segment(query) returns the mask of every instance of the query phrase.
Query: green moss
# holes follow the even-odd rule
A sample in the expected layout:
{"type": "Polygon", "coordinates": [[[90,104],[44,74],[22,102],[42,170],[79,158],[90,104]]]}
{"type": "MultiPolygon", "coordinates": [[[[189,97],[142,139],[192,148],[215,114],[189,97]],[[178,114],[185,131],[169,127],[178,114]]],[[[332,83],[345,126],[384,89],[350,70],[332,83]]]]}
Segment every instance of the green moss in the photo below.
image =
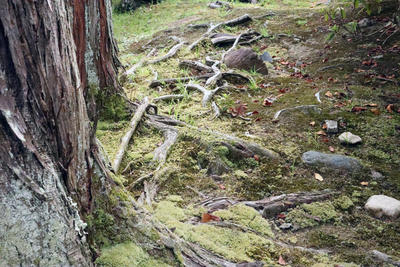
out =
{"type": "Polygon", "coordinates": [[[140,247],[133,243],[127,242],[110,247],[102,249],[101,256],[94,262],[99,266],[117,267],[124,266],[141,267],[154,266],[158,266],[162,267],[171,266],[158,259],[156,259],[151,256],[145,251],[140,247]]]}
{"type": "Polygon", "coordinates": [[[330,222],[333,222],[337,220],[338,214],[335,210],[335,208],[332,203],[328,202],[315,202],[310,204],[304,204],[288,212],[287,217],[287,221],[291,222],[300,228],[304,228],[311,227],[330,222]]]}
{"type": "Polygon", "coordinates": [[[177,195],[171,195],[167,196],[166,200],[171,202],[175,202],[178,203],[183,202],[183,198],[181,196],[177,195]]]}
{"type": "Polygon", "coordinates": [[[240,170],[236,170],[234,173],[235,176],[239,178],[247,178],[248,176],[244,171],[240,170]]]}
{"type": "MultiPolygon", "coordinates": [[[[271,257],[275,252],[275,250],[273,242],[259,235],[249,232],[244,232],[234,229],[205,224],[193,225],[183,221],[189,219],[193,213],[199,214],[200,210],[197,210],[192,207],[187,211],[177,206],[176,203],[168,201],[161,201],[157,206],[155,210],[155,217],[171,229],[179,236],[188,241],[196,243],[209,250],[235,262],[252,261],[258,257],[262,257],[262,260],[269,262],[271,257]],[[263,250],[263,253],[258,253],[263,250]]],[[[269,236],[273,236],[269,224],[254,210],[242,205],[238,205],[233,207],[225,213],[221,211],[217,214],[223,218],[229,219],[237,223],[255,230],[269,236]]]]}
{"type": "Polygon", "coordinates": [[[230,206],[228,210],[220,210],[213,213],[221,218],[221,219],[231,221],[237,224],[245,226],[265,235],[272,237],[274,236],[270,225],[267,220],[266,220],[254,209],[243,204],[236,205],[230,206]]]}
{"type": "Polygon", "coordinates": [[[96,209],[91,215],[87,216],[86,221],[88,225],[89,235],[93,242],[91,242],[99,246],[108,246],[112,243],[111,239],[116,233],[114,227],[114,220],[113,216],[109,214],[102,209],[96,209]]]}
{"type": "Polygon", "coordinates": [[[348,197],[346,196],[342,196],[333,201],[334,206],[342,210],[348,210],[354,206],[354,204],[352,200],[348,197]]]}

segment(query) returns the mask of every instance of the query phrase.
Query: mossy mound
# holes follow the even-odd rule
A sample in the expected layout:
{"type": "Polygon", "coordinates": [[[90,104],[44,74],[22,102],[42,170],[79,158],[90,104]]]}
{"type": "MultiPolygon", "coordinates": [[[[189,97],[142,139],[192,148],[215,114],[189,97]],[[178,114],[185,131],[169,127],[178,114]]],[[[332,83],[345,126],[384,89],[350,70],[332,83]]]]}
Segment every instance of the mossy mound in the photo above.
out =
{"type": "Polygon", "coordinates": [[[234,262],[261,260],[265,262],[271,262],[271,258],[276,257],[276,250],[272,241],[262,236],[263,235],[271,237],[273,236],[269,223],[262,218],[256,211],[243,205],[232,206],[229,210],[220,210],[214,214],[221,217],[224,220],[228,220],[239,225],[249,228],[257,232],[262,233],[262,235],[257,234],[250,231],[244,232],[243,229],[228,228],[210,224],[199,224],[195,225],[185,222],[194,214],[199,215],[205,210],[190,207],[186,210],[178,206],[176,202],[164,200],[158,203],[154,211],[155,217],[171,229],[179,236],[185,240],[198,244],[205,248],[234,262]]]}
{"type": "Polygon", "coordinates": [[[287,220],[295,225],[299,229],[311,227],[326,223],[333,222],[337,221],[339,215],[336,211],[335,208],[331,202],[315,202],[310,204],[304,204],[288,212],[287,216],[287,220]]]}
{"type": "Polygon", "coordinates": [[[101,255],[95,262],[97,266],[118,267],[123,266],[142,267],[155,266],[160,267],[164,267],[171,266],[157,259],[156,259],[151,256],[145,251],[142,248],[131,242],[125,242],[127,243],[118,244],[114,246],[102,249],[101,255]]]}

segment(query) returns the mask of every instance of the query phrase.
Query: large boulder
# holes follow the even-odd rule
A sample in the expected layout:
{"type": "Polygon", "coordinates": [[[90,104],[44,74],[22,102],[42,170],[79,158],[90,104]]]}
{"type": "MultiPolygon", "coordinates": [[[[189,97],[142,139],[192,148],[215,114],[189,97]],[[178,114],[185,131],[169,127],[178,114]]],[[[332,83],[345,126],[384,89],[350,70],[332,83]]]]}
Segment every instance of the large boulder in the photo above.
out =
{"type": "Polygon", "coordinates": [[[367,201],[366,206],[365,204],[365,209],[372,213],[375,217],[380,218],[383,216],[395,219],[400,215],[400,201],[394,198],[386,196],[387,195],[372,195],[367,201]]]}
{"type": "Polygon", "coordinates": [[[349,172],[354,172],[358,171],[362,169],[362,165],[357,159],[350,157],[342,155],[336,154],[328,154],[315,151],[307,151],[302,156],[302,161],[306,164],[311,166],[324,167],[332,169],[348,171],[349,172]]]}
{"type": "Polygon", "coordinates": [[[224,59],[224,63],[230,68],[235,68],[250,71],[254,70],[262,74],[266,75],[268,74],[268,70],[265,64],[261,58],[250,48],[240,48],[242,49],[235,50],[227,53],[224,59]]]}

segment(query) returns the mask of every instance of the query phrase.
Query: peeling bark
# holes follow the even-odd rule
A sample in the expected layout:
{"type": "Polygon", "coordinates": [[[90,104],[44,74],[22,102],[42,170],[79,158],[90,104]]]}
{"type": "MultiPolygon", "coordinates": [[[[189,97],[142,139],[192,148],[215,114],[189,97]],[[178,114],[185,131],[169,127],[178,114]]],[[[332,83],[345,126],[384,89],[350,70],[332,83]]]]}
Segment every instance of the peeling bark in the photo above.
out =
{"type": "Polygon", "coordinates": [[[89,101],[88,92],[89,86],[95,86],[100,90],[118,89],[116,78],[117,68],[116,47],[112,38],[111,17],[111,4],[109,0],[67,1],[39,1],[3,0],[0,13],[0,201],[3,214],[0,219],[0,249],[2,253],[0,265],[92,265],[90,253],[85,239],[84,224],[80,216],[90,212],[93,199],[91,181],[96,160],[93,154],[97,152],[94,136],[95,129],[91,126],[89,118],[95,117],[96,109],[89,101]]]}

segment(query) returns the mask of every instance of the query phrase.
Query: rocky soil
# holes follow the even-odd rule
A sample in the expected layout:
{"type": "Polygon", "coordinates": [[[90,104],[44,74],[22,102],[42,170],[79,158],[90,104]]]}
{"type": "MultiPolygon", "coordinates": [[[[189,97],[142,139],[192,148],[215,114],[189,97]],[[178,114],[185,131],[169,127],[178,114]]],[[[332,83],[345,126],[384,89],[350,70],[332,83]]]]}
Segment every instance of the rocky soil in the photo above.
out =
{"type": "MultiPolygon", "coordinates": [[[[166,2],[150,8],[139,8],[131,16],[141,11],[151,17],[165,11],[190,10],[174,22],[165,21],[163,29],[136,39],[120,22],[116,24],[122,63],[127,67],[120,79],[134,109],[149,100],[147,108],[115,173],[115,180],[127,189],[132,197],[179,237],[202,247],[239,266],[400,266],[400,91],[399,87],[400,39],[395,36],[383,43],[389,35],[385,30],[390,20],[387,13],[376,15],[367,23],[361,20],[367,15],[359,14],[360,32],[357,36],[341,31],[330,41],[326,41],[330,26],[322,11],[330,4],[307,1],[284,1],[279,5],[230,3],[229,7],[210,8],[205,1],[166,2]]],[[[97,135],[112,162],[115,158],[122,138],[130,127],[129,122],[134,113],[126,110],[116,99],[115,105],[108,106],[98,127],[97,135]]],[[[103,265],[123,264],[131,258],[144,260],[137,266],[163,266],[163,260],[140,249],[132,242],[104,242],[97,263],[103,265]]],[[[97,234],[107,235],[104,230],[98,229],[97,234]]]]}

